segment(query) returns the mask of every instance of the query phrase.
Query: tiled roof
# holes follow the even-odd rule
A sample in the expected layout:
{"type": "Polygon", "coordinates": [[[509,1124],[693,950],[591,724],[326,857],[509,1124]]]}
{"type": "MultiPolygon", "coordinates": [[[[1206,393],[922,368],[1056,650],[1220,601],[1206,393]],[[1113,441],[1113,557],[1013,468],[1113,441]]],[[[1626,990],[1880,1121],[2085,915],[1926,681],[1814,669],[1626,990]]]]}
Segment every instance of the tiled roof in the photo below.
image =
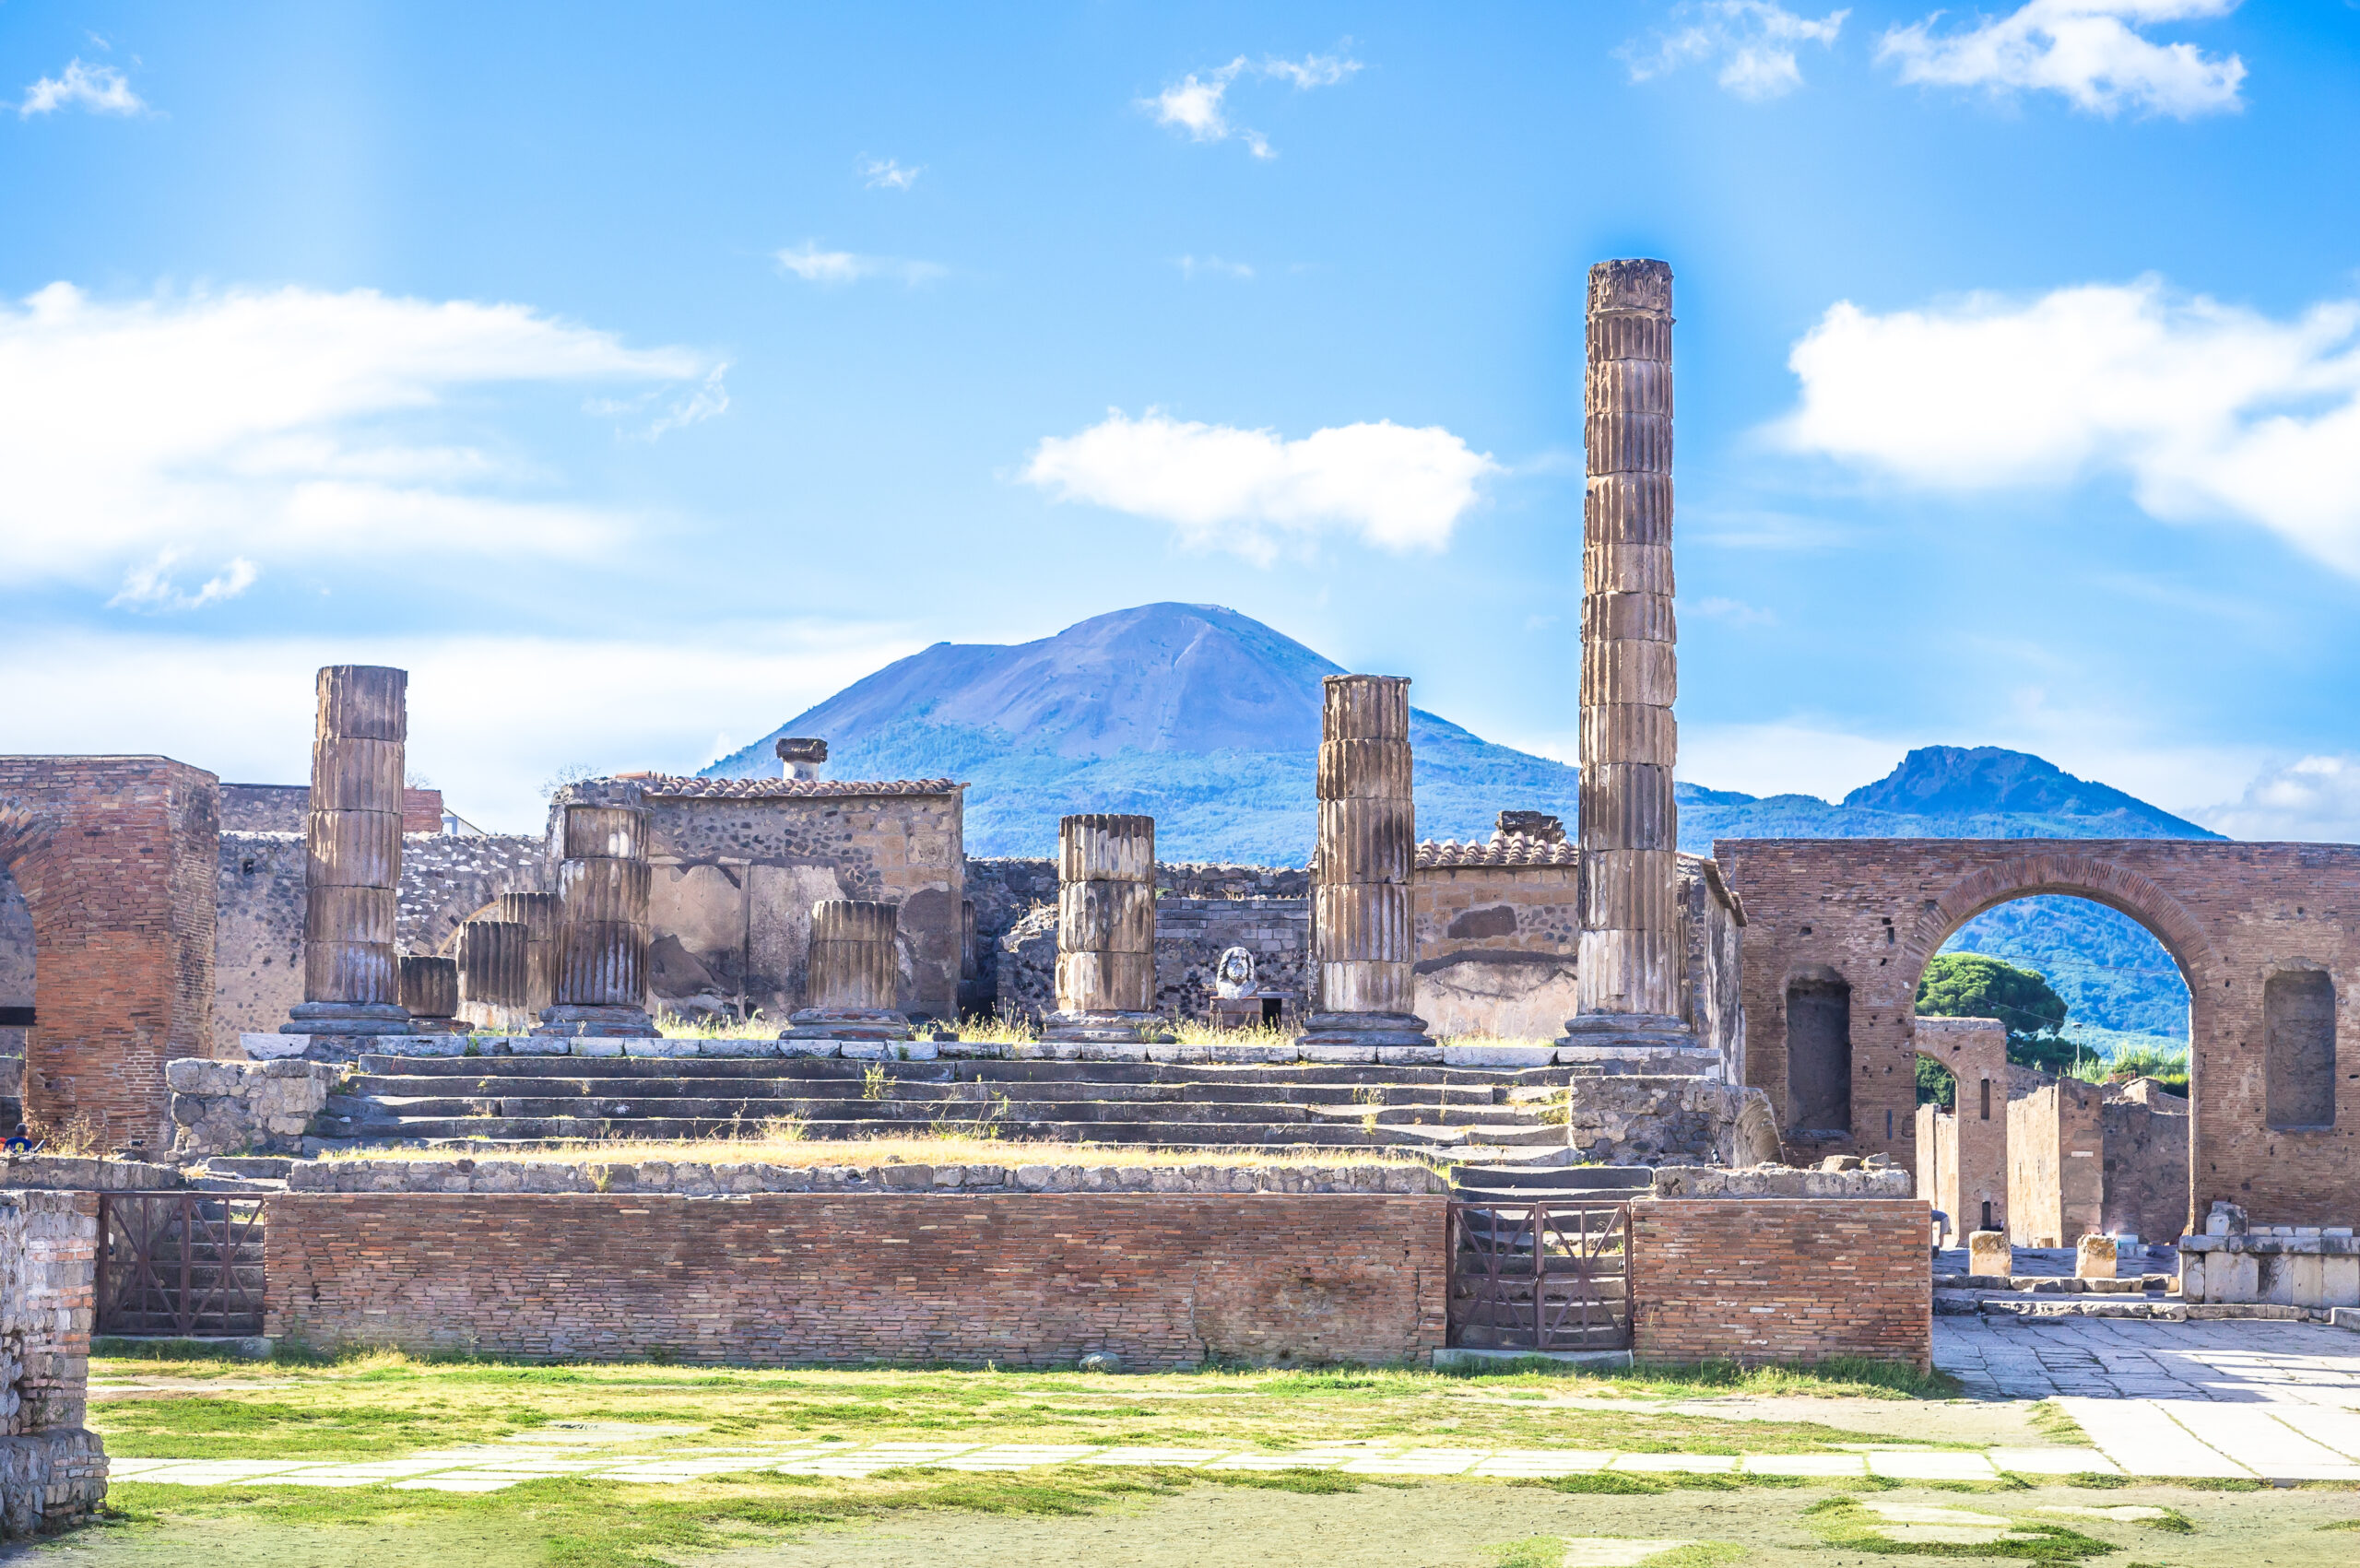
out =
{"type": "Polygon", "coordinates": [[[964,784],[949,778],[886,781],[772,778],[713,778],[684,776],[652,775],[635,780],[644,796],[658,798],[712,798],[746,799],[950,795],[965,788],[964,784]]]}
{"type": "Polygon", "coordinates": [[[1486,843],[1459,843],[1452,841],[1430,841],[1418,843],[1416,864],[1420,869],[1498,867],[1575,867],[1578,863],[1578,846],[1568,841],[1542,841],[1519,837],[1495,838],[1486,843]]]}

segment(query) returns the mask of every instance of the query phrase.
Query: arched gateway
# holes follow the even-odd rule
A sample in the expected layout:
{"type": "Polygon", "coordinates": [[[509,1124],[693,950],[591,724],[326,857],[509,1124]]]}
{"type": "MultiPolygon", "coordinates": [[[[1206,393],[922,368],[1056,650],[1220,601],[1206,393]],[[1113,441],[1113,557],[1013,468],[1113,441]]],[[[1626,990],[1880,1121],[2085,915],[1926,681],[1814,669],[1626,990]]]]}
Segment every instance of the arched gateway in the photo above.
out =
{"type": "Polygon", "coordinates": [[[2360,846],[2171,840],[1721,840],[1714,855],[1746,911],[1741,986],[1748,1026],[1748,1079],[1771,1096],[1790,1149],[1802,1152],[1886,1152],[1905,1166],[1914,1162],[1914,995],[1928,959],[1968,919],[2012,898],[2047,894],[2085,897],[2138,919],[2165,945],[2185,975],[2191,994],[2191,1211],[2227,1197],[2271,1223],[2350,1223],[2360,1208],[2360,1038],[2340,1039],[2360,974],[2360,846]]]}

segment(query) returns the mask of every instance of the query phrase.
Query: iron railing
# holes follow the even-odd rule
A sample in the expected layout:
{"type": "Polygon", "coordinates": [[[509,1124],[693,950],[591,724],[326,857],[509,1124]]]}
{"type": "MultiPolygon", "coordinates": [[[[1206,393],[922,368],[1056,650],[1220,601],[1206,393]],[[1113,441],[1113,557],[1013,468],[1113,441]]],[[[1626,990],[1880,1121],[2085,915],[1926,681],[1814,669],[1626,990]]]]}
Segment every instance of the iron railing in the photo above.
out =
{"type": "Polygon", "coordinates": [[[1630,1215],[1629,1205],[1537,1199],[1529,1201],[1452,1202],[1449,1206],[1448,1344],[1455,1348],[1524,1350],[1541,1351],[1628,1349],[1631,1343],[1630,1215]]]}
{"type": "Polygon", "coordinates": [[[96,1331],[117,1335],[253,1336],[262,1332],[264,1289],[263,1204],[259,1197],[190,1191],[173,1192],[108,1192],[100,1194],[100,1242],[96,1263],[96,1331]]]}

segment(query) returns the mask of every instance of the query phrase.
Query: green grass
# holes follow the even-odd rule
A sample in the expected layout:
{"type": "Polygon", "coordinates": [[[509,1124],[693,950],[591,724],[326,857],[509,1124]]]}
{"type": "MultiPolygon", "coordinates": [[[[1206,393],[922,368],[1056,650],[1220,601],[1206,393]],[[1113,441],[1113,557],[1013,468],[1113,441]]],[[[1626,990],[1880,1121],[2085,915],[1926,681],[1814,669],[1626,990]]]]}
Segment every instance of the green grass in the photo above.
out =
{"type": "Polygon", "coordinates": [[[2027,1412],[2030,1424],[2045,1437],[2060,1445],[2076,1446],[2094,1446],[2085,1432],[2054,1399],[2045,1399],[2033,1404],[2027,1412]]]}
{"type": "Polygon", "coordinates": [[[1802,1517],[1821,1532],[1830,1549],[1879,1554],[1998,1559],[2041,1563],[2071,1562],[2116,1552],[2118,1548],[2064,1526],[2028,1520],[2014,1520],[2010,1529],[2034,1539],[1972,1544],[1894,1540],[1876,1532],[1882,1518],[1849,1496],[1836,1496],[1805,1508],[1802,1517]]]}

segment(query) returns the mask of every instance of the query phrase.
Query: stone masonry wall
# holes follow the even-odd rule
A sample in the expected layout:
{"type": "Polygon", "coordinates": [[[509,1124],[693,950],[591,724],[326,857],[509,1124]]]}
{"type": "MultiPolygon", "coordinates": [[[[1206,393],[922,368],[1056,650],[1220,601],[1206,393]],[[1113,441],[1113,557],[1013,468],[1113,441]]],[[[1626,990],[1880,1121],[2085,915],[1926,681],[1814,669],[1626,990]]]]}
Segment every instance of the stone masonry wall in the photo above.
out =
{"type": "Polygon", "coordinates": [[[1717,863],[1747,911],[1743,990],[1749,1026],[1749,1079],[1773,1095],[1784,1122],[1788,1106],[1785,996],[1790,980],[1824,972],[1852,987],[1852,1153],[1886,1152],[1909,1164],[1913,1139],[1913,995],[1927,959],[1967,919],[2009,899],[2038,894],[2085,896],[2139,919],[2172,951],[2190,986],[2193,1057],[2191,1212],[2222,1198],[2295,1222],[2334,1223],[2360,1207],[2360,1077],[2342,1059],[2360,1052],[2360,1030],[2345,1032],[2360,986],[2360,846],[2165,840],[1752,840],[1717,843],[1717,863]],[[2272,1128],[2267,1114],[2265,986],[2274,974],[2323,968],[2335,986],[2338,1055],[2332,1126],[2272,1128]]]}
{"type": "Polygon", "coordinates": [[[1917,1193],[1948,1216],[1953,1235],[1961,1236],[1978,1229],[2007,1230],[2010,1170],[2008,1138],[2010,1068],[2005,1056],[2007,1030],[1998,1020],[1926,1017],[1916,1020],[1917,1051],[1950,1070],[1956,1084],[1953,1107],[1920,1106],[1918,1113],[1917,1193]],[[1983,1224],[1987,1204],[1991,1224],[1983,1224]]]}
{"type": "Polygon", "coordinates": [[[0,1535],[15,1539],[59,1531],[86,1518],[106,1495],[106,1459],[99,1439],[85,1429],[89,1341],[93,1325],[98,1199],[87,1191],[0,1190],[0,1535]]]}
{"type": "Polygon", "coordinates": [[[1703,1198],[1644,1200],[1632,1205],[1634,1349],[1640,1360],[1680,1362],[1732,1359],[1747,1364],[1858,1356],[1928,1368],[1930,1362],[1929,1205],[1919,1199],[1703,1198]]]}
{"type": "Polygon", "coordinates": [[[80,1121],[101,1146],[159,1145],[168,1134],[162,1067],[169,1058],[204,1054],[211,1040],[218,823],[217,782],[212,774],[163,758],[147,757],[0,757],[0,857],[24,899],[34,929],[36,1021],[27,1036],[26,1112],[30,1120],[53,1129],[80,1121]]]}
{"type": "Polygon", "coordinates": [[[2012,1066],[2007,1135],[2010,1238],[2013,1245],[2044,1247],[2074,1246],[2083,1235],[2102,1230],[2104,1197],[2102,1091],[2095,1086],[2012,1066]]]}
{"type": "Polygon", "coordinates": [[[1416,1007],[1435,1035],[1493,1034],[1514,1039],[1553,1039],[1577,1009],[1576,964],[1579,934],[1578,867],[1573,864],[1430,864],[1431,850],[1424,845],[1412,878],[1412,906],[1416,935],[1416,1007]]]}
{"type": "MultiPolygon", "coordinates": [[[[302,998],[302,937],[305,910],[305,843],[301,831],[225,831],[219,835],[214,973],[216,979],[210,1055],[235,1059],[241,1033],[275,1032],[302,998]]],[[[437,953],[461,923],[503,891],[545,891],[549,885],[545,841],[530,835],[456,836],[433,833],[404,834],[397,937],[404,952],[437,953]]]]}
{"type": "Polygon", "coordinates": [[[961,786],[940,780],[864,784],[855,781],[718,781],[651,777],[591,781],[560,790],[551,821],[566,804],[641,804],[651,809],[650,982],[655,1003],[688,1003],[690,1010],[759,1013],[776,1027],[806,1002],[810,907],[821,900],[854,899],[897,903],[902,977],[896,1006],[906,1012],[956,1018],[963,945],[964,866],[961,786]]]}
{"type": "Polygon", "coordinates": [[[177,1153],[195,1157],[223,1154],[299,1155],[312,1117],[324,1109],[329,1092],[343,1073],[336,1066],[296,1058],[254,1062],[190,1059],[171,1062],[166,1068],[177,1153]]]}
{"type": "Polygon", "coordinates": [[[1136,1369],[1186,1368],[1218,1360],[1264,1364],[1425,1363],[1442,1341],[1445,1306],[1444,1198],[1426,1197],[974,1196],[952,1201],[932,1197],[355,1196],[288,1193],[266,1201],[266,1331],[322,1349],[364,1344],[549,1358],[620,1359],[667,1351],[685,1361],[782,1365],[887,1362],[1055,1367],[1107,1350],[1136,1369]]]}
{"type": "Polygon", "coordinates": [[[2149,1242],[2171,1240],[2187,1229],[2189,1123],[2185,1099],[2165,1093],[2142,1099],[2108,1093],[2102,1106],[2103,1228],[2110,1233],[2130,1233],[2149,1242]]]}

